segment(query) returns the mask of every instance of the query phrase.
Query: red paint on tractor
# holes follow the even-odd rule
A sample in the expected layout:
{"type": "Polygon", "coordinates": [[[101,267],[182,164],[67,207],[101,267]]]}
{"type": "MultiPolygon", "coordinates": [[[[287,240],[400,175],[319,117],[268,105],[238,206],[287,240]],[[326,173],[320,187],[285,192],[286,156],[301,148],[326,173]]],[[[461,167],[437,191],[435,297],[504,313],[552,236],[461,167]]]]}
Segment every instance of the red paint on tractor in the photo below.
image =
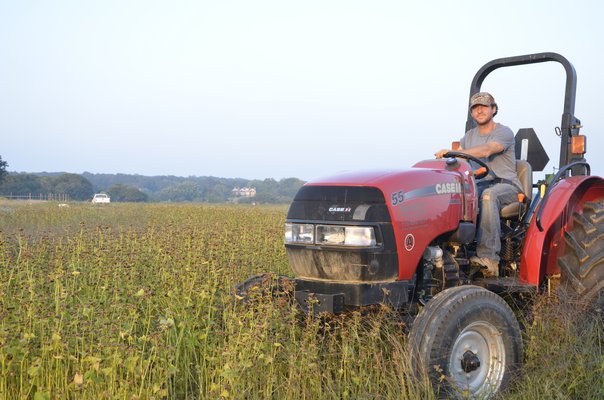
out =
{"type": "Polygon", "coordinates": [[[306,185],[331,186],[367,186],[377,188],[383,193],[392,221],[398,256],[398,280],[412,280],[424,251],[433,240],[444,233],[455,231],[461,221],[476,223],[477,206],[475,198],[475,187],[470,166],[466,161],[458,160],[454,165],[447,165],[445,160],[428,160],[416,164],[410,169],[373,171],[358,173],[348,173],[311,181],[306,185]],[[408,243],[409,234],[413,239],[413,246],[408,243]]]}
{"type": "Polygon", "coordinates": [[[572,222],[571,217],[575,211],[580,210],[585,202],[604,198],[604,180],[596,176],[573,176],[560,181],[552,188],[551,193],[541,217],[542,232],[537,228],[535,217],[531,221],[527,231],[520,262],[520,278],[521,282],[538,285],[542,282],[546,275],[552,275],[560,273],[557,261],[558,255],[562,252],[564,245],[563,233],[567,225],[572,222]]]}

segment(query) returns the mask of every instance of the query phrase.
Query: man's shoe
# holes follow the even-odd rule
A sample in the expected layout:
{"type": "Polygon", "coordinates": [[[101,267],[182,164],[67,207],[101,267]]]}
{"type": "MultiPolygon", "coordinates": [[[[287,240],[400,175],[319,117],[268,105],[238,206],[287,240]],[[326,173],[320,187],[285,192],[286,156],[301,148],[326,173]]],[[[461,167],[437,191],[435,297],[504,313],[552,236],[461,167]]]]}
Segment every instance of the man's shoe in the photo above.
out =
{"type": "Polygon", "coordinates": [[[472,256],[470,259],[471,264],[474,264],[480,266],[485,277],[499,277],[499,261],[484,257],[472,256]]]}

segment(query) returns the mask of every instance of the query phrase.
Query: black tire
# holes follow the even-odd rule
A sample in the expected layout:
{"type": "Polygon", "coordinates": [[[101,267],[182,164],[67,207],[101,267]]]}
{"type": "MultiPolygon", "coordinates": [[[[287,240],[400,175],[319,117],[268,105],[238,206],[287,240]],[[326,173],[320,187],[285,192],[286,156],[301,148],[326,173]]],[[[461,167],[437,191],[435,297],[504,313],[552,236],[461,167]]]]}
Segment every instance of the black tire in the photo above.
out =
{"type": "Polygon", "coordinates": [[[565,244],[562,257],[557,260],[561,270],[561,279],[562,287],[571,295],[588,307],[597,304],[602,306],[604,302],[604,199],[596,202],[586,202],[583,206],[582,212],[575,212],[573,216],[572,227],[564,232],[565,244]]]}
{"type": "Polygon", "coordinates": [[[412,366],[416,372],[425,372],[431,380],[436,391],[448,397],[487,398],[504,389],[522,366],[522,340],[520,327],[514,313],[504,300],[488,290],[475,286],[466,285],[445,290],[436,295],[417,316],[410,331],[407,345],[412,357],[412,366]]]}

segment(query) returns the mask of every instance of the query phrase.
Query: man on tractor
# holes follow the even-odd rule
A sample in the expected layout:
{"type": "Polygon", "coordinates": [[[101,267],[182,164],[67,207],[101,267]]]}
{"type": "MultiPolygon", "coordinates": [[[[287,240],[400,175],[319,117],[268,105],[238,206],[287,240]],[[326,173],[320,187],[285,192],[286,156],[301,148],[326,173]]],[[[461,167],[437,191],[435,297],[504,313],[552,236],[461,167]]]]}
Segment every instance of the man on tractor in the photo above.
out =
{"type": "MultiPolygon", "coordinates": [[[[477,126],[467,131],[462,139],[458,150],[480,159],[488,165],[490,172],[487,176],[477,181],[480,200],[480,211],[477,235],[477,244],[476,255],[470,258],[471,263],[481,267],[485,276],[499,276],[499,254],[501,247],[500,211],[505,206],[514,202],[518,201],[518,194],[522,192],[522,186],[516,174],[516,163],[514,135],[510,128],[496,122],[492,119],[498,113],[498,107],[492,95],[486,92],[479,92],[472,96],[470,102],[471,114],[477,126]]],[[[442,158],[450,149],[443,149],[435,153],[436,158],[442,158]]]]}

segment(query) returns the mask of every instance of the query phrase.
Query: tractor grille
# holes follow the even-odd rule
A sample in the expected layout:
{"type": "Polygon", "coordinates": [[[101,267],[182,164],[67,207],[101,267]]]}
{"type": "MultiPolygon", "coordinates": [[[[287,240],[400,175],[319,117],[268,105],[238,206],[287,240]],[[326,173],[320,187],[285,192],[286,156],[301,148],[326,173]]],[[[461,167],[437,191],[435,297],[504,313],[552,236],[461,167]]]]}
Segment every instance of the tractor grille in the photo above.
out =
{"type": "Polygon", "coordinates": [[[384,222],[392,222],[382,193],[379,189],[370,187],[324,186],[304,186],[298,191],[286,217],[291,220],[334,221],[384,222]]]}
{"type": "Polygon", "coordinates": [[[398,274],[398,260],[395,239],[390,217],[382,192],[378,188],[366,187],[326,186],[305,186],[300,189],[288,211],[287,221],[292,222],[315,224],[327,224],[373,226],[376,230],[379,247],[370,249],[364,248],[353,249],[328,246],[293,244],[286,244],[286,251],[293,271],[299,277],[323,280],[366,282],[379,282],[395,280],[398,274]]]}

